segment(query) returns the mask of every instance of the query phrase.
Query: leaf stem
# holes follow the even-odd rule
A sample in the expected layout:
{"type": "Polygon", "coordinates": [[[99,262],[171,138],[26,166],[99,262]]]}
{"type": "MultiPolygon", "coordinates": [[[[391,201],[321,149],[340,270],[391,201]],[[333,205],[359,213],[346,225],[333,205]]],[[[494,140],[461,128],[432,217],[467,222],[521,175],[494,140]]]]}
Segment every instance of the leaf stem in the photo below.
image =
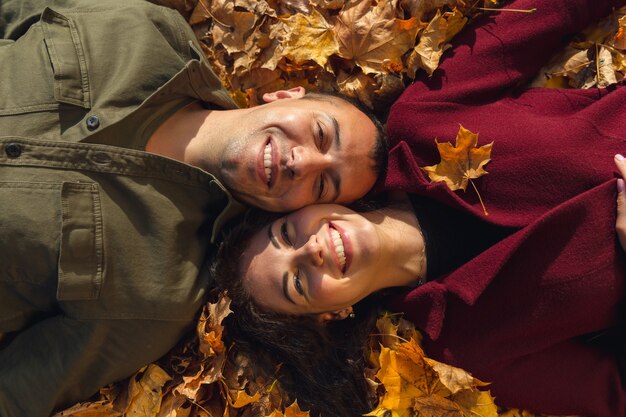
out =
{"type": "Polygon", "coordinates": [[[481,205],[483,209],[485,216],[488,216],[488,213],[482,199],[480,194],[477,188],[473,182],[471,178],[468,178],[476,193],[479,199],[481,205]]]}
{"type": "Polygon", "coordinates": [[[371,332],[370,337],[375,336],[390,337],[394,337],[399,339],[404,342],[409,343],[409,340],[408,340],[397,335],[380,333],[372,333],[371,332]]]}
{"type": "Polygon", "coordinates": [[[513,12],[528,13],[532,13],[536,11],[537,10],[536,8],[528,9],[520,9],[500,8],[491,8],[479,7],[476,9],[486,11],[504,11],[513,12]]]}

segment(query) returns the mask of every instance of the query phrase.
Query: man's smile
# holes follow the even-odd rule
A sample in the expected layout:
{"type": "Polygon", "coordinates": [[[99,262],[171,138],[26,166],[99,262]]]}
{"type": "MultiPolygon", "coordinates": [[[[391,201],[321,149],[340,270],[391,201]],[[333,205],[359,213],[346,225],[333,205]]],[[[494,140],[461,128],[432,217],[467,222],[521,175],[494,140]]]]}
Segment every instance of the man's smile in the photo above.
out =
{"type": "Polygon", "coordinates": [[[277,175],[277,169],[275,161],[278,160],[277,150],[272,141],[271,136],[261,151],[258,158],[257,167],[257,172],[263,183],[267,185],[268,189],[271,188],[275,184],[277,175]]]}

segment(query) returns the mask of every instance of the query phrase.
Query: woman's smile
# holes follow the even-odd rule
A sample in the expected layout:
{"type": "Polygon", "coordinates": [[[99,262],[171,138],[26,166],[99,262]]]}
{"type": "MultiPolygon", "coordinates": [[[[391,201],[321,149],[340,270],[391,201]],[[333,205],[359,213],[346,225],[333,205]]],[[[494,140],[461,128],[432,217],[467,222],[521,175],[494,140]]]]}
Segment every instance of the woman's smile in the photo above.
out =
{"type": "Polygon", "coordinates": [[[349,235],[339,226],[336,223],[328,222],[328,229],[330,236],[330,240],[333,251],[334,258],[338,265],[339,269],[343,275],[347,273],[352,259],[352,246],[349,235]]]}

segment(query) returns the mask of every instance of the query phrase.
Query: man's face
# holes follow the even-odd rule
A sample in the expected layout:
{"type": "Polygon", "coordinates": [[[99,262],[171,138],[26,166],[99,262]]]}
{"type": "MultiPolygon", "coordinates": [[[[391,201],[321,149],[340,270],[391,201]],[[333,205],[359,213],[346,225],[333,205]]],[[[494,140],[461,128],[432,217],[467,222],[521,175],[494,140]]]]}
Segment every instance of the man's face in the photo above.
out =
{"type": "Polygon", "coordinates": [[[365,195],[372,187],[376,180],[371,154],[375,144],[377,132],[375,125],[367,116],[355,107],[339,98],[331,97],[320,99],[302,99],[303,89],[293,89],[264,95],[267,104],[252,109],[237,126],[232,126],[229,142],[220,156],[220,177],[235,197],[244,202],[271,211],[290,211],[314,203],[349,203],[365,195]]]}

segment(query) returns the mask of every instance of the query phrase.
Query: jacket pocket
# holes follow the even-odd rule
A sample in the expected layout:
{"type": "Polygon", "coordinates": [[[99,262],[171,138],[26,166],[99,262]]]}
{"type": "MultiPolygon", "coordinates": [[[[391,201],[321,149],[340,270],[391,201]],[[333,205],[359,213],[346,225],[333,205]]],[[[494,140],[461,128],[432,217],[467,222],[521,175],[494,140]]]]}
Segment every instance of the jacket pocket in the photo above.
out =
{"type": "Polygon", "coordinates": [[[66,301],[73,300],[86,300],[97,299],[101,288],[104,273],[103,254],[103,231],[100,197],[97,184],[85,183],[73,183],[67,182],[62,184],[61,195],[62,222],[58,277],[57,299],[66,301]]]}
{"type": "Polygon", "coordinates": [[[76,105],[85,108],[91,108],[91,101],[88,75],[85,56],[77,29],[73,21],[47,7],[42,14],[41,21],[45,44],[52,64],[54,75],[54,95],[58,102],[76,105]]]}
{"type": "Polygon", "coordinates": [[[0,84],[0,116],[39,112],[46,112],[58,110],[61,104],[70,104],[72,108],[91,109],[91,96],[88,72],[81,42],[74,21],[46,7],[42,15],[40,21],[30,27],[28,31],[14,42],[0,42],[0,73],[2,77],[0,84]]]}

